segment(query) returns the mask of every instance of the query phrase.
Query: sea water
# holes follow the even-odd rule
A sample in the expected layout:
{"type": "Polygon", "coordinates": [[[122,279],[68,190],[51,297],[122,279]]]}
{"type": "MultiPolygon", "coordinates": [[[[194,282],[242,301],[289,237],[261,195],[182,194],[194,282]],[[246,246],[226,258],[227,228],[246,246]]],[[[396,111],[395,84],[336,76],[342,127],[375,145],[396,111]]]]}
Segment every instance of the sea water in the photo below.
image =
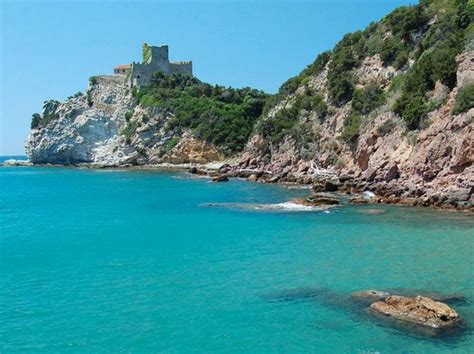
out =
{"type": "Polygon", "coordinates": [[[279,207],[280,203],[305,195],[309,191],[235,180],[225,183],[212,183],[206,178],[194,179],[182,172],[71,169],[67,168],[0,167],[0,353],[24,351],[45,352],[249,352],[383,353],[408,352],[435,353],[474,353],[474,279],[474,220],[470,214],[415,208],[376,206],[385,214],[369,215],[362,213],[373,206],[344,206],[324,211],[279,207]],[[460,336],[444,339],[423,337],[390,327],[337,305],[338,299],[346,299],[352,291],[390,288],[417,289],[464,295],[468,302],[454,306],[469,326],[460,336]],[[326,295],[316,298],[305,298],[305,289],[316,289],[326,295]],[[275,301],[275,294],[299,293],[303,296],[275,301]]]}

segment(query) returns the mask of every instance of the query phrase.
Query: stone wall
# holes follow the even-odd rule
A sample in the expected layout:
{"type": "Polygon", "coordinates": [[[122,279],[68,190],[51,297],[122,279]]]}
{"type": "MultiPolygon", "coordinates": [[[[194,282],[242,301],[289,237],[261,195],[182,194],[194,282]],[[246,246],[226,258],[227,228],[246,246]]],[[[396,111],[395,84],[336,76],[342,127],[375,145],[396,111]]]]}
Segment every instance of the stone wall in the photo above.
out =
{"type": "Polygon", "coordinates": [[[166,75],[170,75],[174,73],[178,73],[192,75],[192,61],[180,62],[170,62],[168,56],[168,46],[163,46],[155,47],[146,45],[146,49],[151,52],[148,58],[144,58],[144,63],[132,63],[131,68],[131,72],[129,84],[130,87],[134,86],[139,87],[147,84],[150,82],[151,76],[154,72],[161,71],[166,75]]]}

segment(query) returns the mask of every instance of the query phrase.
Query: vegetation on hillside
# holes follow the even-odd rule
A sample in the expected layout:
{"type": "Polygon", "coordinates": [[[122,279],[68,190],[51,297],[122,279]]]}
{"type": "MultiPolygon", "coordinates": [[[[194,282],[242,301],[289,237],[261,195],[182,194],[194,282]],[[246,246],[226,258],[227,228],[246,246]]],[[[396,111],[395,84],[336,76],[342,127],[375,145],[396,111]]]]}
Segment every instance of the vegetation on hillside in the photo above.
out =
{"type": "MultiPolygon", "coordinates": [[[[305,107],[304,102],[311,101],[307,96],[311,76],[321,73],[327,64],[328,69],[326,89],[329,103],[337,107],[351,102],[351,110],[344,123],[344,128],[341,139],[348,142],[357,140],[361,124],[373,110],[386,102],[384,90],[374,82],[363,88],[356,88],[357,79],[354,75],[354,69],[358,67],[365,58],[378,54],[385,65],[389,65],[406,73],[396,77],[389,92],[397,97],[392,108],[403,120],[408,130],[419,129],[427,113],[438,106],[431,102],[427,95],[439,81],[451,89],[456,85],[456,65],[455,58],[474,37],[474,0],[421,0],[419,5],[400,7],[378,22],[370,24],[364,31],[359,31],[345,35],[331,52],[324,52],[309,66],[296,76],[286,81],[280,88],[278,94],[269,99],[265,107],[265,114],[287,95],[296,95],[289,101],[293,103],[290,109],[284,108],[271,117],[264,118],[259,127],[260,133],[272,143],[278,143],[285,135],[293,135],[300,114],[305,107]],[[297,89],[301,87],[306,87],[304,96],[297,89]],[[411,60],[414,64],[409,66],[411,60]]],[[[460,98],[459,107],[468,107],[468,90],[460,98]]],[[[322,97],[321,92],[313,92],[309,95],[322,97]]],[[[394,124],[388,124],[384,132],[391,130],[394,124]]]]}
{"type": "Polygon", "coordinates": [[[474,83],[471,83],[461,88],[458,92],[456,98],[456,103],[453,112],[455,114],[459,114],[467,111],[472,108],[474,108],[474,83]]]}
{"type": "Polygon", "coordinates": [[[249,88],[236,89],[204,83],[194,77],[178,74],[167,76],[160,72],[156,72],[153,76],[150,84],[141,88],[135,95],[138,103],[144,106],[159,107],[174,114],[173,118],[168,122],[168,128],[178,135],[185,129],[191,129],[195,136],[222,148],[224,153],[231,154],[242,150],[252,131],[257,118],[261,115],[265,101],[268,95],[260,91],[249,88]]]}

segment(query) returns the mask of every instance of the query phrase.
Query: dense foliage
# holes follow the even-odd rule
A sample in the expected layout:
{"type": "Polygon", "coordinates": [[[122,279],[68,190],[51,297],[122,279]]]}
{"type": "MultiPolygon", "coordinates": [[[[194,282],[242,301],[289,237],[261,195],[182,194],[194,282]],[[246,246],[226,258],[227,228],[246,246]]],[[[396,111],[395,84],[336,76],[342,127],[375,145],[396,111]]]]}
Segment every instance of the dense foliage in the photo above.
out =
{"type": "Polygon", "coordinates": [[[355,142],[359,136],[359,131],[363,118],[375,109],[385,103],[385,98],[384,91],[374,82],[368,83],[364,89],[355,89],[352,98],[352,105],[350,114],[345,120],[344,125],[344,129],[341,136],[341,139],[347,142],[355,142]]]}
{"type": "Polygon", "coordinates": [[[140,105],[158,107],[173,113],[174,117],[168,122],[168,128],[179,135],[184,129],[191,129],[194,135],[219,147],[228,155],[242,150],[252,131],[256,120],[261,115],[267,95],[260,91],[248,88],[237,89],[214,86],[200,81],[195,77],[179,74],[174,74],[170,76],[166,76],[159,71],[153,75],[151,84],[143,87],[135,95],[140,105]]]}
{"type": "Polygon", "coordinates": [[[456,102],[453,113],[455,114],[459,114],[467,111],[472,108],[474,108],[474,83],[471,83],[461,88],[457,94],[456,98],[456,102]]]}
{"type": "MultiPolygon", "coordinates": [[[[454,0],[449,8],[445,8],[448,12],[430,27],[419,44],[418,51],[419,57],[405,77],[400,96],[394,106],[394,111],[402,117],[408,128],[412,130],[417,129],[431,107],[426,98],[426,93],[434,88],[435,84],[439,81],[452,89],[456,84],[456,65],[455,58],[466,45],[465,39],[470,21],[466,21],[466,16],[472,17],[472,12],[469,16],[467,0],[454,0]]],[[[433,5],[428,1],[424,1],[418,8],[424,9],[427,13],[436,9],[428,6],[433,5]]]]}

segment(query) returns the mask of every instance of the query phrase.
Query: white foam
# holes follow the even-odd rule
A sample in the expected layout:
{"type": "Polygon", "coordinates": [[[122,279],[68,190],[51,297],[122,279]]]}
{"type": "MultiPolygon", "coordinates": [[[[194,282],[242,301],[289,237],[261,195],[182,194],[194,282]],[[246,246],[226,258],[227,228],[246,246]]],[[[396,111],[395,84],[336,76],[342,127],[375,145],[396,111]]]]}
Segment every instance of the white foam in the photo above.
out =
{"type": "Polygon", "coordinates": [[[282,202],[284,203],[266,204],[238,203],[215,203],[203,204],[200,206],[205,206],[212,207],[210,206],[227,207],[241,209],[261,211],[274,211],[297,212],[311,212],[320,211],[329,212],[328,210],[332,206],[311,206],[303,205],[292,202],[282,202]]]}

